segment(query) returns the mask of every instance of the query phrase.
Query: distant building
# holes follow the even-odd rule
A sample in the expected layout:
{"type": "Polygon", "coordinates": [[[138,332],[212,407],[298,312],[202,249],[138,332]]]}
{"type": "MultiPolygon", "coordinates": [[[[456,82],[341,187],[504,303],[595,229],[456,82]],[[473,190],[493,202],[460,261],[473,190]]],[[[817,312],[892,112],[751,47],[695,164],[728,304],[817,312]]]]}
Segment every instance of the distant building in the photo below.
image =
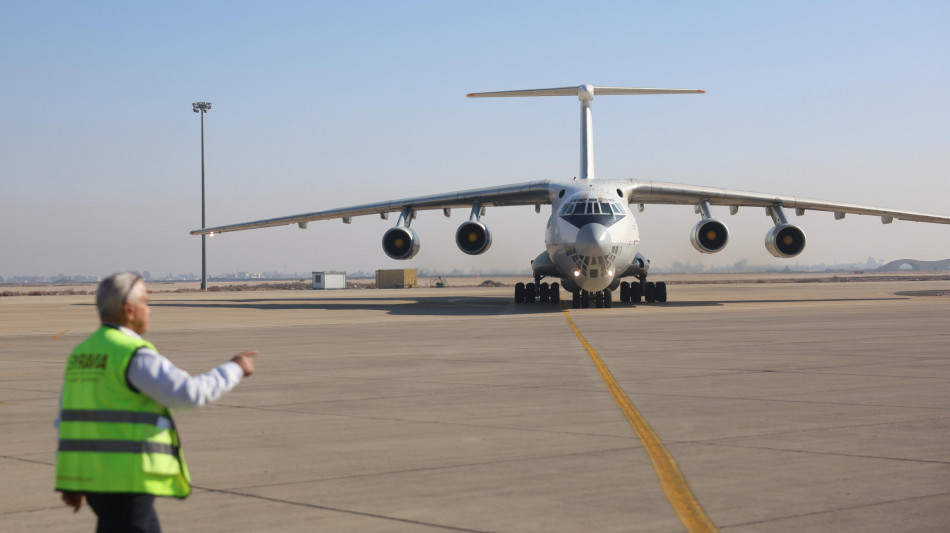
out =
{"type": "Polygon", "coordinates": [[[950,269],[950,259],[946,259],[937,261],[922,261],[911,259],[900,259],[886,264],[878,268],[879,271],[899,271],[903,270],[924,271],[945,271],[950,269]]]}
{"type": "Polygon", "coordinates": [[[324,271],[320,272],[314,271],[312,274],[312,290],[318,290],[341,289],[346,289],[346,272],[330,271],[324,271]]]}
{"type": "Polygon", "coordinates": [[[376,286],[379,289],[396,288],[408,288],[417,287],[417,269],[386,269],[386,270],[376,270],[376,286]]]}

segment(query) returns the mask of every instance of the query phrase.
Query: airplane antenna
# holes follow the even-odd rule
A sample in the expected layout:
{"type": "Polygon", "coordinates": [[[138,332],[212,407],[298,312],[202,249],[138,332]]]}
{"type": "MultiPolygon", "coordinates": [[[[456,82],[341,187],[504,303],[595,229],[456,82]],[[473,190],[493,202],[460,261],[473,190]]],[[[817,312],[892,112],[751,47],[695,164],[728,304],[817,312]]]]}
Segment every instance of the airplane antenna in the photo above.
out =
{"type": "Polygon", "coordinates": [[[668,89],[598,86],[587,84],[573,87],[473,93],[467,94],[468,98],[487,97],[515,97],[538,96],[577,96],[580,101],[581,107],[580,156],[580,179],[594,179],[595,175],[594,168],[593,138],[592,114],[590,106],[595,94],[606,95],[636,95],[659,94],[703,94],[705,90],[693,89],[668,89]]]}

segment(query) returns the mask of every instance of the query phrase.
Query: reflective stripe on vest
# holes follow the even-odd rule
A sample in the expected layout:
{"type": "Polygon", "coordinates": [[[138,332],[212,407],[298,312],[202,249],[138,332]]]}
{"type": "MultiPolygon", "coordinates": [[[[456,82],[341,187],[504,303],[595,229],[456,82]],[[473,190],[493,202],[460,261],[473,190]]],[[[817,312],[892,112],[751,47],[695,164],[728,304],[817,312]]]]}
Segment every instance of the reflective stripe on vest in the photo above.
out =
{"type": "Polygon", "coordinates": [[[59,442],[58,452],[103,452],[108,453],[112,452],[125,453],[151,453],[171,455],[177,457],[179,447],[170,445],[151,442],[129,441],[105,440],[94,441],[92,440],[70,440],[62,439],[59,442]]]}
{"type": "Polygon", "coordinates": [[[165,429],[169,429],[173,427],[172,420],[160,414],[143,412],[129,411],[105,410],[89,410],[67,409],[61,412],[61,421],[66,422],[104,422],[127,423],[137,423],[153,425],[159,428],[165,429]]]}

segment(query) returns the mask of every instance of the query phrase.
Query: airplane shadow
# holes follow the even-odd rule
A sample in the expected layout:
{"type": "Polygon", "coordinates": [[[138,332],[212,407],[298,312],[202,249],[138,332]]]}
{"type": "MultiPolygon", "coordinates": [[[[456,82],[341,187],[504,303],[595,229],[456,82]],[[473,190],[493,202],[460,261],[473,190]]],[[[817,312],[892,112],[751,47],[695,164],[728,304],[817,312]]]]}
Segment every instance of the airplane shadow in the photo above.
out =
{"type": "MultiPolygon", "coordinates": [[[[150,306],[156,308],[255,310],[294,310],[301,311],[314,310],[343,312],[348,311],[378,311],[397,316],[467,316],[530,315],[561,312],[563,303],[569,311],[587,312],[587,309],[573,309],[569,300],[558,303],[515,304],[510,297],[492,296],[419,296],[401,297],[394,295],[386,298],[363,298],[323,296],[303,299],[297,298],[222,298],[195,300],[151,300],[150,306]]],[[[887,301],[907,299],[907,297],[889,297],[859,298],[825,298],[717,300],[705,301],[674,301],[662,303],[641,303],[635,304],[614,302],[612,310],[644,310],[666,308],[712,308],[738,304],[773,304],[887,301]]]]}
{"type": "Polygon", "coordinates": [[[393,296],[384,298],[348,298],[320,297],[304,299],[244,298],[205,300],[198,301],[190,300],[150,302],[151,307],[197,308],[212,309],[293,310],[305,311],[310,310],[333,311],[343,312],[350,311],[380,311],[391,315],[408,316],[485,316],[511,314],[533,314],[553,312],[561,312],[560,304],[515,305],[509,297],[457,297],[421,296],[403,297],[393,296]]]}
{"type": "MultiPolygon", "coordinates": [[[[787,299],[756,299],[734,300],[689,302],[668,302],[660,304],[652,303],[645,303],[635,304],[635,306],[689,307],[721,306],[735,304],[776,304],[799,303],[818,303],[851,302],[886,301],[904,300],[909,298],[903,297],[875,297],[873,298],[809,298],[787,299]]],[[[630,304],[615,304],[613,305],[632,305],[630,304]]]]}

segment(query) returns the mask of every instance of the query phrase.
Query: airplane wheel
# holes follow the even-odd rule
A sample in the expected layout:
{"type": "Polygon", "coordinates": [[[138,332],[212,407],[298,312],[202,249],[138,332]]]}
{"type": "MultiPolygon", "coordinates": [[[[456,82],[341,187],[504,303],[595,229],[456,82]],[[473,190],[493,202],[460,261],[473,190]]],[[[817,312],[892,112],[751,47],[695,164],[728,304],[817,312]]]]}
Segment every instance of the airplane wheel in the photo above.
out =
{"type": "Polygon", "coordinates": [[[525,284],[520,282],[515,284],[515,303],[519,304],[524,303],[525,299],[525,284]]]}
{"type": "Polygon", "coordinates": [[[590,304],[590,294],[586,291],[581,291],[581,298],[580,296],[581,303],[581,307],[584,308],[589,308],[590,304]]]}
{"type": "Polygon", "coordinates": [[[595,307],[598,308],[603,308],[604,306],[604,295],[603,291],[599,291],[595,293],[595,307]]]}
{"type": "Polygon", "coordinates": [[[657,282],[655,287],[656,291],[655,297],[657,302],[663,303],[667,301],[667,288],[665,282],[657,282]]]}
{"type": "Polygon", "coordinates": [[[549,299],[549,287],[548,283],[541,283],[538,287],[538,293],[540,303],[548,303],[549,299]]]}
{"type": "Polygon", "coordinates": [[[622,303],[626,303],[630,301],[630,284],[624,280],[620,285],[620,300],[622,303]]]}
{"type": "Polygon", "coordinates": [[[536,285],[533,283],[529,283],[525,285],[525,301],[528,303],[534,303],[536,296],[536,285]]]}
{"type": "Polygon", "coordinates": [[[549,291],[550,301],[553,303],[558,303],[560,300],[560,288],[559,284],[555,282],[550,285],[549,291]]]}
{"type": "Polygon", "coordinates": [[[612,293],[613,292],[608,289],[603,291],[603,299],[604,303],[603,307],[606,308],[611,308],[612,306],[612,293]]]}
{"type": "Polygon", "coordinates": [[[632,282],[630,285],[630,301],[633,303],[640,303],[642,296],[642,286],[640,282],[632,282]]]}
{"type": "Polygon", "coordinates": [[[646,282],[644,285],[644,299],[649,303],[655,302],[656,294],[656,290],[655,283],[651,282],[646,282]]]}
{"type": "Polygon", "coordinates": [[[572,308],[577,309],[581,307],[581,300],[580,291],[573,291],[572,294],[572,308]]]}

